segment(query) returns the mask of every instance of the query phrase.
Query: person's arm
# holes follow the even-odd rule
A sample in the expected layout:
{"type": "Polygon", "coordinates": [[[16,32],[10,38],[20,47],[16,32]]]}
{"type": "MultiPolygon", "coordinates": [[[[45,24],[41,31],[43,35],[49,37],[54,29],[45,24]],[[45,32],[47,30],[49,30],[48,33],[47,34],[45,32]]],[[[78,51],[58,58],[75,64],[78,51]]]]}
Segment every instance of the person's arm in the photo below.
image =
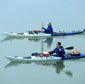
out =
{"type": "Polygon", "coordinates": [[[50,54],[50,55],[56,52],[56,48],[48,53],[50,54]]]}

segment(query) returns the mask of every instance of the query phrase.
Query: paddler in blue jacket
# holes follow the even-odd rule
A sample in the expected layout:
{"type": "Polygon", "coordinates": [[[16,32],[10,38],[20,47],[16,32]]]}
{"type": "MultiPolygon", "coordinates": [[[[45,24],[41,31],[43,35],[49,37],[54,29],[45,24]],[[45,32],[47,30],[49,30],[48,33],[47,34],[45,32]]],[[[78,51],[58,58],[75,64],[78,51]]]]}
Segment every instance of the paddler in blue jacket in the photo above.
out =
{"type": "Polygon", "coordinates": [[[49,22],[48,25],[47,29],[43,27],[41,28],[45,30],[42,32],[49,34],[53,34],[53,28],[51,22],[49,22]]]}
{"type": "Polygon", "coordinates": [[[44,54],[43,52],[44,57],[46,55],[48,56],[54,54],[52,53],[56,53],[56,55],[54,56],[58,57],[56,56],[63,57],[64,57],[65,53],[65,51],[62,45],[61,46],[61,42],[57,42],[56,47],[55,49],[51,51],[46,54],[44,54]]]}

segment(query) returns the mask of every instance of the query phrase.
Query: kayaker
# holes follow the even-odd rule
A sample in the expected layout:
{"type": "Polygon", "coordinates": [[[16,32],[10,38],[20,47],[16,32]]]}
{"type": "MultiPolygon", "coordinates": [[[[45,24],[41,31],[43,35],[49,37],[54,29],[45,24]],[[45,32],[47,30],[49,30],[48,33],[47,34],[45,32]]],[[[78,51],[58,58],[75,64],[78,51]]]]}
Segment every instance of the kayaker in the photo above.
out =
{"type": "Polygon", "coordinates": [[[43,27],[41,28],[45,31],[42,32],[49,34],[53,34],[53,29],[51,21],[50,23],[49,21],[47,29],[43,27]]]}
{"type": "Polygon", "coordinates": [[[54,56],[64,57],[65,51],[62,45],[61,46],[61,42],[57,42],[56,47],[55,49],[45,54],[43,53],[44,56],[48,56],[54,54],[52,53],[56,53],[56,55],[54,56]]]}

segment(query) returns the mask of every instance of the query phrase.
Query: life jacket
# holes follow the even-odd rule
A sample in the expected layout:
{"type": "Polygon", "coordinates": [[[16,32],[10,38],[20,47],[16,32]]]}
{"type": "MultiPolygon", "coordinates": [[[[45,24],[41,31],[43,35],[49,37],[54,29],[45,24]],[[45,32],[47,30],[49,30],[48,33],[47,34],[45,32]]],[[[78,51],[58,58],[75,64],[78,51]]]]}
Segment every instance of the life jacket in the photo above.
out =
{"type": "Polygon", "coordinates": [[[44,29],[44,33],[51,34],[53,34],[53,30],[52,26],[48,26],[47,29],[44,29]]]}

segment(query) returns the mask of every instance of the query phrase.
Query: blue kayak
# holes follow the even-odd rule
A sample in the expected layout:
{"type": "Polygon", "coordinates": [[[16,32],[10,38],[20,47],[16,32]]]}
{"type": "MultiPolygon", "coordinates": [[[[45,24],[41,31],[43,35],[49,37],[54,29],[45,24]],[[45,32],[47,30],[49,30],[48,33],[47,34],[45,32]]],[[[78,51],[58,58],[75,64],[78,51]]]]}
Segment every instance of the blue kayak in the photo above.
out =
{"type": "Polygon", "coordinates": [[[68,56],[68,55],[62,58],[63,57],[60,57],[56,56],[58,57],[52,56],[46,57],[42,56],[44,57],[38,56],[30,56],[26,57],[18,56],[5,56],[8,60],[12,61],[21,62],[34,62],[47,61],[58,61],[62,60],[75,59],[85,58],[85,54],[79,54],[81,55],[68,56]]]}
{"type": "Polygon", "coordinates": [[[40,32],[35,32],[33,31],[29,32],[31,31],[21,33],[11,32],[3,32],[4,35],[8,36],[21,37],[49,37],[56,36],[60,36],[73,35],[81,34],[85,32],[85,29],[81,31],[77,31],[65,32],[55,32],[51,34],[40,32]]]}

